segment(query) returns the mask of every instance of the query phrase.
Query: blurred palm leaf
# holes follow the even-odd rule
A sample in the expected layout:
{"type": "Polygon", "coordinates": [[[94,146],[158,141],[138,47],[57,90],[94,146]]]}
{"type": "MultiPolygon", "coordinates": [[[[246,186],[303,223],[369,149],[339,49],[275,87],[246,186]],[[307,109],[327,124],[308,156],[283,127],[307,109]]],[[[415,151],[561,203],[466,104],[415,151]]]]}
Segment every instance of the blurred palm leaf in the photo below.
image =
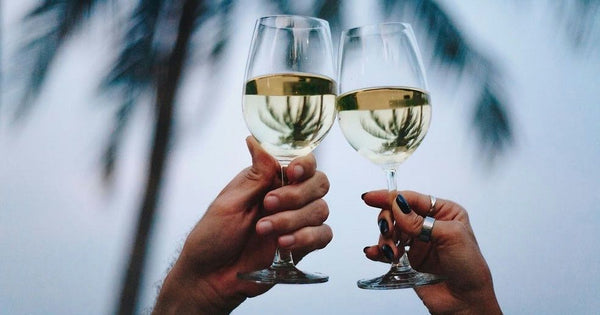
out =
{"type": "Polygon", "coordinates": [[[594,32],[600,25],[600,1],[594,0],[579,0],[577,1],[555,1],[551,2],[558,17],[559,21],[558,25],[564,27],[567,40],[576,48],[585,48],[587,46],[600,44],[600,34],[594,32]]]}
{"type": "Polygon", "coordinates": [[[434,0],[424,0],[398,1],[389,0],[383,2],[382,7],[387,19],[395,18],[394,13],[401,12],[403,17],[417,27],[426,30],[426,39],[432,46],[432,54],[434,65],[454,72],[460,76],[467,74],[474,80],[469,81],[474,90],[479,90],[478,99],[475,103],[471,123],[477,132],[479,146],[483,153],[483,157],[492,162],[509,147],[513,140],[513,133],[508,111],[508,105],[501,96],[505,93],[495,82],[501,82],[503,78],[499,70],[495,68],[493,62],[471,45],[446,12],[434,0]]]}
{"type": "Polygon", "coordinates": [[[105,2],[107,0],[83,0],[79,1],[45,0],[31,11],[23,20],[27,30],[24,34],[35,34],[22,49],[20,54],[26,57],[29,65],[25,84],[26,88],[21,102],[15,112],[17,118],[26,114],[38,95],[47,77],[48,71],[58,52],[68,39],[78,28],[84,22],[90,17],[97,5],[105,2]]]}

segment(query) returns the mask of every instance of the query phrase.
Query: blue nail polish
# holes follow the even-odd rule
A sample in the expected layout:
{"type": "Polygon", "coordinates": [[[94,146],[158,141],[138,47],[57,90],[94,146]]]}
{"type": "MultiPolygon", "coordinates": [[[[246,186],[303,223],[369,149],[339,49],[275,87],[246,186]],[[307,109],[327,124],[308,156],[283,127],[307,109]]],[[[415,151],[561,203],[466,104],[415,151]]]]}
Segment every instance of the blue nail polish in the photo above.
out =
{"type": "Polygon", "coordinates": [[[411,210],[407,202],[404,197],[400,194],[398,194],[396,198],[396,202],[399,207],[404,214],[407,214],[411,212],[411,210]]]}
{"type": "Polygon", "coordinates": [[[389,226],[387,220],[383,219],[380,219],[378,223],[379,228],[382,235],[386,234],[389,230],[389,226]]]}
{"type": "Polygon", "coordinates": [[[384,255],[388,260],[392,261],[394,257],[394,253],[392,249],[389,245],[385,244],[381,247],[381,249],[384,255]]]}

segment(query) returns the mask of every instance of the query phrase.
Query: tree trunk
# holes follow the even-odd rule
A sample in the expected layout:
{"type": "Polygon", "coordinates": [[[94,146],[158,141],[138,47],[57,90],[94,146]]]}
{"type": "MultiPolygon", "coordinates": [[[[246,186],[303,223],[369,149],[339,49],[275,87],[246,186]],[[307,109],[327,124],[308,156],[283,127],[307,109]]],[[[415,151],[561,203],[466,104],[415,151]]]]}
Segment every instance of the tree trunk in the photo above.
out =
{"type": "Polygon", "coordinates": [[[143,199],[140,209],[134,243],[130,253],[128,265],[122,285],[118,309],[118,314],[126,315],[133,314],[136,310],[148,246],[148,242],[157,207],[162,180],[169,154],[169,145],[173,120],[175,98],[194,25],[194,21],[197,13],[198,1],[192,0],[185,0],[182,7],[179,21],[177,38],[173,49],[159,60],[156,71],[156,113],[148,176],[143,199]]]}

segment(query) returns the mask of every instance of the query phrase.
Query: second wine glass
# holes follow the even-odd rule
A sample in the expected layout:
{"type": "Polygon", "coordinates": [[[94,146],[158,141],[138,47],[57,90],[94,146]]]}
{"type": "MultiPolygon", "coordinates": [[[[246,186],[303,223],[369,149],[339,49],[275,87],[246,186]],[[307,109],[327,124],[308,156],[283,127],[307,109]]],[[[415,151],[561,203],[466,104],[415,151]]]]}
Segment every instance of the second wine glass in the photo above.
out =
{"type": "MultiPolygon", "coordinates": [[[[277,159],[281,165],[282,185],[286,184],[285,173],[286,167],[294,158],[308,154],[321,142],[330,129],[335,119],[335,98],[336,86],[333,78],[335,74],[330,30],[327,22],[318,18],[284,15],[263,17],[257,20],[255,27],[246,69],[246,83],[244,89],[243,114],[248,128],[264,149],[277,159]]],[[[328,276],[318,273],[310,273],[301,271],[295,267],[290,251],[278,248],[271,266],[262,270],[238,274],[239,278],[265,284],[286,283],[312,283],[327,282],[328,276]]]]}
{"type": "MultiPolygon", "coordinates": [[[[424,70],[420,54],[411,26],[405,23],[384,23],[355,28],[344,31],[341,38],[338,65],[339,96],[337,100],[338,120],[344,136],[353,148],[372,162],[382,167],[386,174],[388,189],[396,194],[396,168],[415,151],[424,138],[430,125],[431,109],[424,70]]],[[[418,272],[411,267],[406,253],[408,247],[399,261],[393,262],[390,271],[381,277],[357,281],[358,287],[366,289],[390,289],[407,288],[441,281],[438,276],[418,272]]],[[[406,245],[399,242],[399,246],[406,245]]]]}

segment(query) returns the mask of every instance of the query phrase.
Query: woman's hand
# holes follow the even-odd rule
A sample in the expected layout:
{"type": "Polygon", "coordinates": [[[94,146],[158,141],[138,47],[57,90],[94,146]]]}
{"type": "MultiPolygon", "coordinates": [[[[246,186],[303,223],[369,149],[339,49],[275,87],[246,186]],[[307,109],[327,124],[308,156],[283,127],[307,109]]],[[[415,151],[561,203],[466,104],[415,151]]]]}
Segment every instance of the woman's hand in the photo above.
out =
{"type": "Polygon", "coordinates": [[[494,292],[491,273],[485,260],[482,255],[470,224],[466,210],[458,204],[448,200],[438,199],[432,209],[430,196],[410,191],[403,191],[399,194],[386,191],[372,191],[361,196],[367,205],[381,209],[378,219],[381,235],[378,245],[365,248],[365,255],[372,260],[388,262],[398,259],[404,251],[403,245],[398,247],[394,244],[402,244],[408,239],[412,239],[409,255],[409,259],[414,269],[443,276],[447,279],[441,283],[416,287],[415,291],[431,313],[502,314],[494,292]],[[430,242],[423,242],[418,239],[426,215],[435,218],[430,242]]]}

